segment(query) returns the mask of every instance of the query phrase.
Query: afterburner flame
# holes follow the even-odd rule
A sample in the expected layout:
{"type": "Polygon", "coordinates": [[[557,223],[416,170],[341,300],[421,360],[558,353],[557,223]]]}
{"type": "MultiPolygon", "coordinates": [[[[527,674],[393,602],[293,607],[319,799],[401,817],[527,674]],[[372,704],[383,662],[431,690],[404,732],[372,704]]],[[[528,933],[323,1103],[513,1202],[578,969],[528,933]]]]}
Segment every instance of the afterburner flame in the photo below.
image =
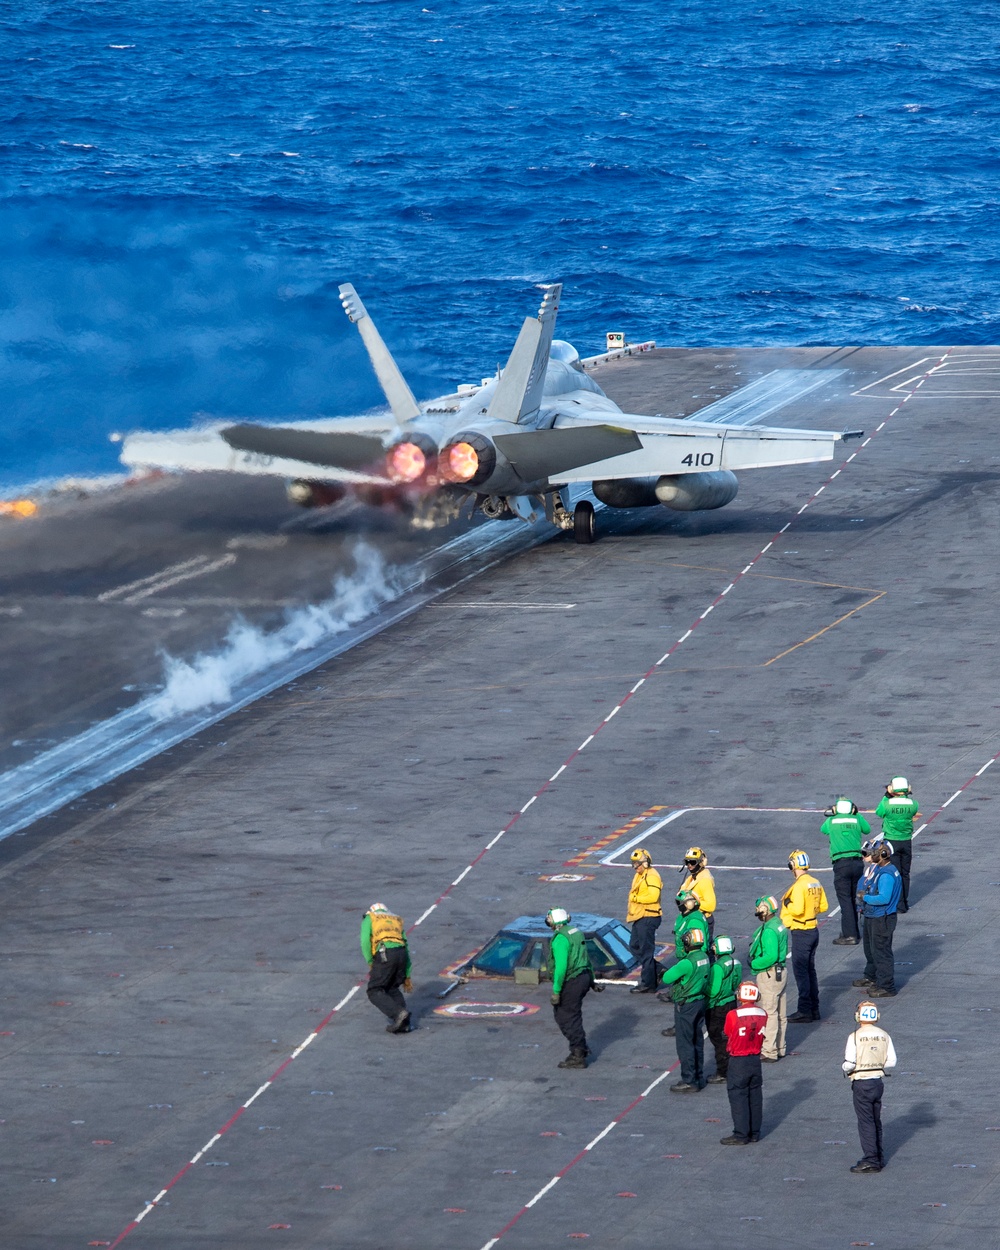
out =
{"type": "Polygon", "coordinates": [[[403,442],[393,447],[388,456],[388,472],[393,481],[404,483],[414,482],[422,476],[427,466],[427,459],[421,448],[412,442],[403,442]]]}
{"type": "Polygon", "coordinates": [[[479,456],[475,448],[469,442],[457,442],[446,449],[445,458],[445,475],[449,481],[456,483],[468,482],[475,476],[479,468],[479,456]]]}

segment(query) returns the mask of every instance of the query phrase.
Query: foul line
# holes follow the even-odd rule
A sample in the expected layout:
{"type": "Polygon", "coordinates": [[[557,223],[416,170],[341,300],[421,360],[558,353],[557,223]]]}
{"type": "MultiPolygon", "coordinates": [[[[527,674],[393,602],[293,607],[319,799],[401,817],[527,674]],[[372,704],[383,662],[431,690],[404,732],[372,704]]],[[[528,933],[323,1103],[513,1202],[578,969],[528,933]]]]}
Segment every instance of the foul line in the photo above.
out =
{"type": "Polygon", "coordinates": [[[679,1065],[676,1061],[664,1071],[599,1133],[573,1158],[538,1191],[496,1235],[484,1244],[481,1250],[491,1250],[509,1230],[565,1176],[583,1159],[638,1105],[679,1065]]]}
{"type": "MultiPolygon", "coordinates": [[[[693,623],[638,681],[548,779],[527,801],[411,926],[410,933],[424,922],[498,842],[513,828],[536,801],[546,792],[655,673],[693,634],[699,625],[755,567],[774,544],[816,500],[913,396],[929,377],[941,367],[954,348],[945,351],[936,365],[927,371],[913,389],[844,462],[807,500],[797,512],[711,602],[693,623]]],[[[126,1227],[111,1244],[111,1250],[118,1246],[159,1203],[201,1157],[239,1120],[246,1110],[278,1077],[358,991],[362,982],[358,982],[293,1053],[160,1192],[126,1227]]],[[[528,1205],[532,1205],[568,1171],[597,1142],[598,1138],[549,1183],[528,1205]]],[[[623,1112],[623,1117],[667,1075],[669,1069],[623,1112]]],[[[527,1206],[487,1245],[492,1246],[525,1213],[527,1206]]],[[[939,810],[952,802],[967,787],[961,787],[939,810]]],[[[936,817],[937,812],[920,829],[936,817]]],[[[605,1132],[618,1122],[619,1116],[605,1132]]]]}

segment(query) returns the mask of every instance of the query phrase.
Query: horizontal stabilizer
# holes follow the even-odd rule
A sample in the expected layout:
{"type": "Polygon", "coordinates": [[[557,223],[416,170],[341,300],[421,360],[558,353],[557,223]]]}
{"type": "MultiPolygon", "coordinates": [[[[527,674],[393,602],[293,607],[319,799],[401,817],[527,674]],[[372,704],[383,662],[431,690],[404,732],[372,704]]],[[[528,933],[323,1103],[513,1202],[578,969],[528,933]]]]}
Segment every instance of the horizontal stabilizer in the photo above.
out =
{"type": "Polygon", "coordinates": [[[350,320],[356,324],[379,382],[397,422],[401,426],[420,415],[420,409],[413,394],[352,284],[346,283],[339,286],[341,302],[350,320]]]}
{"type": "Polygon", "coordinates": [[[586,464],[642,450],[642,442],[635,432],[606,424],[495,435],[494,442],[524,482],[535,482],[586,464]]]}
{"type": "Polygon", "coordinates": [[[250,424],[228,426],[220,431],[221,436],[230,447],[239,451],[349,470],[363,470],[372,468],[386,452],[380,439],[354,433],[325,432],[283,427],[273,427],[250,424]]]}

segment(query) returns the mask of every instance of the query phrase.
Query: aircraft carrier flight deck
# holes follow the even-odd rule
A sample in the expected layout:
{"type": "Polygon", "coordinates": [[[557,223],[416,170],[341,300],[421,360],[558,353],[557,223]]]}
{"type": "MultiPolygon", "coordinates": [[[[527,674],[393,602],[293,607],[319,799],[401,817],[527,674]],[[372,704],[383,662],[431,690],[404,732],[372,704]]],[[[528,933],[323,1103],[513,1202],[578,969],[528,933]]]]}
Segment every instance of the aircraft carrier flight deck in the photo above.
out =
{"type": "Polygon", "coordinates": [[[737,500],[716,512],[601,509],[592,547],[550,527],[502,521],[468,533],[421,531],[358,505],[296,513],[277,480],[210,474],[153,478],[86,498],[41,499],[36,517],[0,519],[0,764],[9,793],[38,759],[71,743],[80,757],[185,661],[196,683],[238,681],[241,658],[314,604],[335,604],[352,647],[192,733],[175,735],[133,767],[47,811],[44,786],[29,786],[0,846],[5,975],[0,1023],[0,1133],[5,1146],[1,1246],[24,1250],[97,1246],[325,1250],[534,1250],[586,1240],[591,1247],[769,1245],[790,1239],[803,1250],[990,1245],[1000,1173],[1000,1114],[994,1078],[1000,884],[994,824],[1000,772],[996,589],[1000,556],[1000,348],[947,346],[656,350],[595,366],[594,377],[625,411],[681,417],[745,398],[771,427],[863,431],[833,462],[742,474],[737,500]],[[764,1070],[763,1140],[743,1151],[719,1145],[731,1122],[724,1086],[678,1098],[669,1007],[614,984],[584,1003],[593,1061],[584,1072],[557,1069],[566,1047],[552,1020],[548,987],[482,979],[455,985],[449,971],[512,919],[553,907],[624,918],[631,846],[647,845],[671,896],[685,847],[704,846],[720,893],[716,924],[744,959],[756,896],[782,892],[791,848],[807,849],[833,900],[822,810],[842,793],[870,812],[893,773],[909,776],[926,822],[915,843],[912,906],[895,931],[898,995],[880,1006],[900,1059],[884,1101],[886,1171],[853,1177],[858,1134],[841,1060],[860,996],[861,948],[834,946],[835,918],[820,929],[821,1021],[789,1027],[789,1056],[764,1070]],[[373,900],[397,909],[412,929],[414,1032],[394,1037],[366,998],[358,929],[373,900]],[[378,632],[350,635],[395,595],[411,604],[378,632]]]}

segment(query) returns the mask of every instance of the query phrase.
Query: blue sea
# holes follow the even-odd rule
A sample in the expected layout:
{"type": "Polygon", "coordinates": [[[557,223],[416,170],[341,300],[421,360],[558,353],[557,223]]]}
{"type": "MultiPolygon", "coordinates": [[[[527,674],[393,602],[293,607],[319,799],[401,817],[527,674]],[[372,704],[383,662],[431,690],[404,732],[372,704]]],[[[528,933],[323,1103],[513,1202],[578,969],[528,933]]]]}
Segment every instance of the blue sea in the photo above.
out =
{"type": "Polygon", "coordinates": [[[187,425],[200,414],[267,418],[361,412],[381,399],[337,296],[338,282],[354,281],[420,397],[480,378],[505,358],[523,316],[537,308],[536,282],[566,282],[559,332],[586,353],[600,351],[606,329],[674,345],[998,342],[1000,68],[996,3],[872,5],[871,0],[763,5],[757,0],[633,0],[623,3],[443,0],[211,0],[22,0],[0,14],[0,487],[117,469],[112,432],[187,425]]]}

